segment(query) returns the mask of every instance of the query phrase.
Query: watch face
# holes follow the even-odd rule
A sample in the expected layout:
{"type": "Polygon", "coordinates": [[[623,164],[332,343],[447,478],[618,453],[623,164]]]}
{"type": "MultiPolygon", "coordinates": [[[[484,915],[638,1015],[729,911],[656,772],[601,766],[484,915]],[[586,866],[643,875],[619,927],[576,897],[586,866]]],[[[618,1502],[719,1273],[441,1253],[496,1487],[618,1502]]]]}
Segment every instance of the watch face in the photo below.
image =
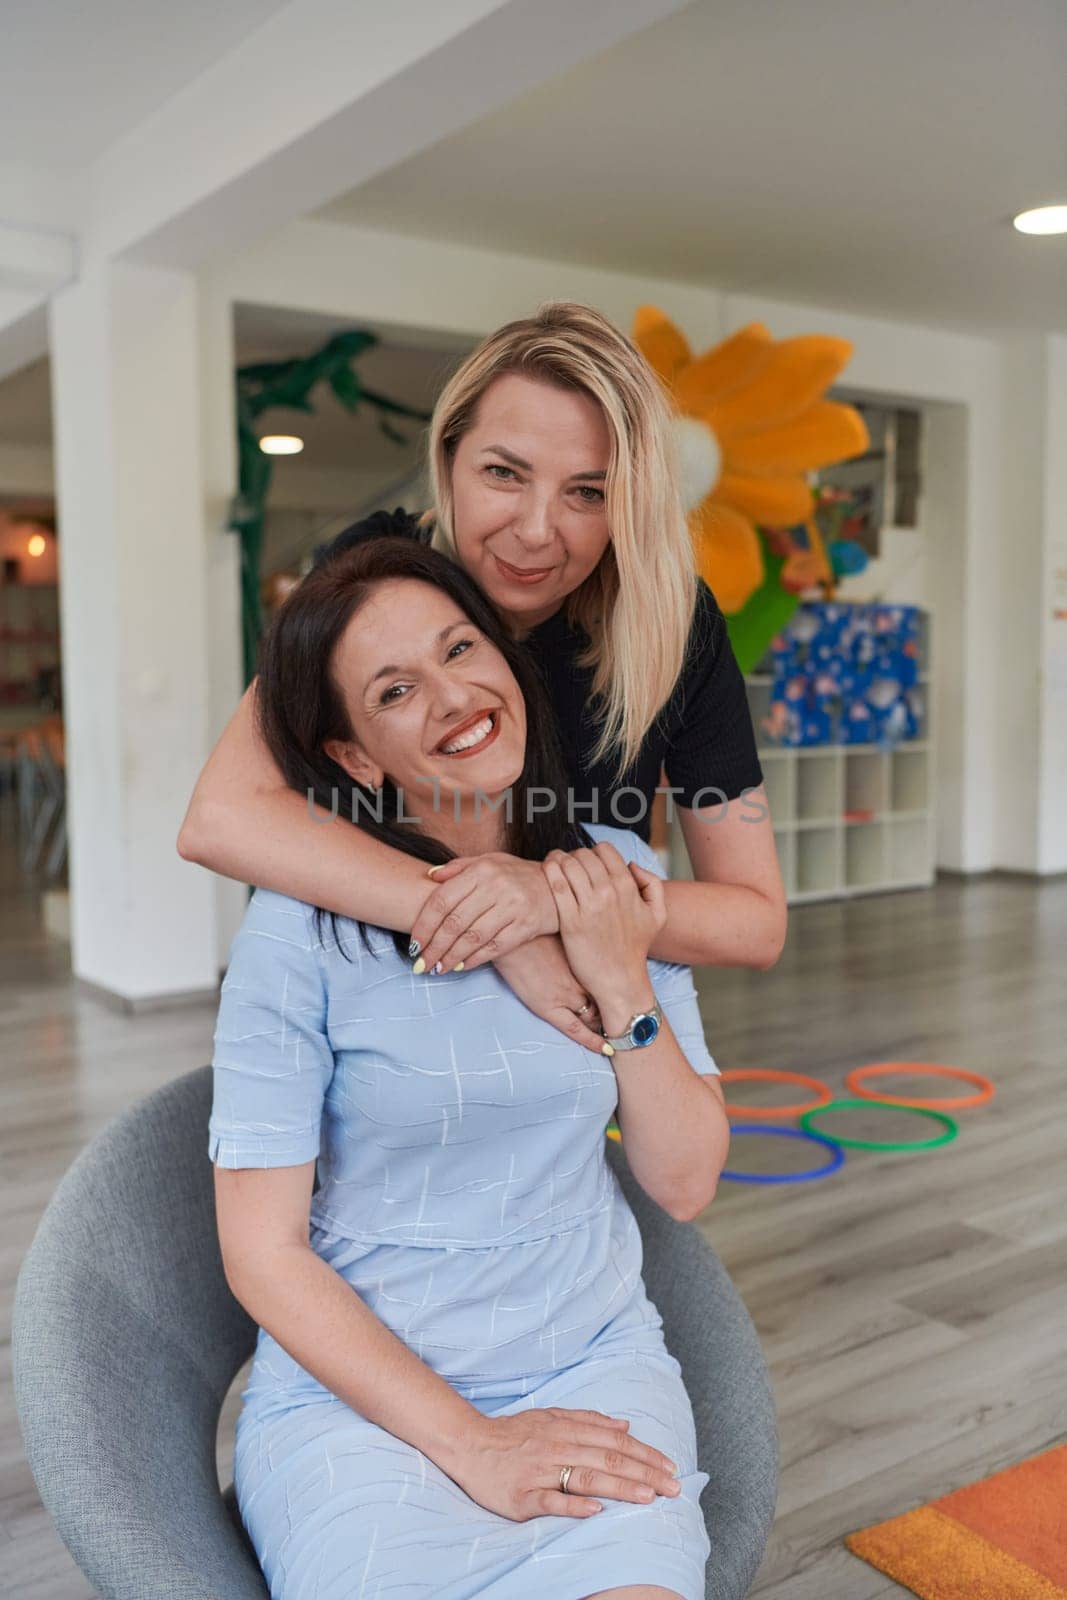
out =
{"type": "Polygon", "coordinates": [[[631,1036],[636,1046],[644,1046],[652,1042],[658,1034],[659,1025],[655,1017],[648,1013],[637,1018],[631,1030],[631,1036]]]}

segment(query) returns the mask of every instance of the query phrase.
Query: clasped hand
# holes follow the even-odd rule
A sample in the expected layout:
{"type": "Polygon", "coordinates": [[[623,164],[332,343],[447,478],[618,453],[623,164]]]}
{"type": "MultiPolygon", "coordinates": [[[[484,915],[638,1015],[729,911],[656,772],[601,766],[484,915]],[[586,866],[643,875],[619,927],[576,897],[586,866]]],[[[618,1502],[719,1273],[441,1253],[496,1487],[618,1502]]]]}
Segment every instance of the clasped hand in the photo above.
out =
{"type": "Polygon", "coordinates": [[[427,971],[447,972],[462,963],[465,971],[491,961],[528,1008],[586,1047],[599,1052],[603,1040],[594,995],[606,972],[644,972],[649,945],[667,918],[661,879],[634,863],[626,863],[613,844],[603,842],[571,852],[551,851],[542,864],[499,852],[455,859],[434,871],[435,887],[425,902],[412,929],[427,971]]]}

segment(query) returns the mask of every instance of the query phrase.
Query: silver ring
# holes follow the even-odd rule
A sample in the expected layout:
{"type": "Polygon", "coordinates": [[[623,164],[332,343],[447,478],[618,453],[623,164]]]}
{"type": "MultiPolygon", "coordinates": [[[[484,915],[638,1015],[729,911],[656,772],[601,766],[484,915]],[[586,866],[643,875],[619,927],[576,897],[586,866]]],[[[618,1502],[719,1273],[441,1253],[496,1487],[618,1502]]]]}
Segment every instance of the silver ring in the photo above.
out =
{"type": "Polygon", "coordinates": [[[573,1470],[573,1466],[565,1466],[561,1468],[559,1481],[561,1492],[565,1494],[569,1491],[567,1487],[570,1476],[573,1470]]]}
{"type": "Polygon", "coordinates": [[[581,1015],[590,1008],[590,1002],[586,1001],[581,1007],[577,1008],[576,1015],[581,1015]]]}

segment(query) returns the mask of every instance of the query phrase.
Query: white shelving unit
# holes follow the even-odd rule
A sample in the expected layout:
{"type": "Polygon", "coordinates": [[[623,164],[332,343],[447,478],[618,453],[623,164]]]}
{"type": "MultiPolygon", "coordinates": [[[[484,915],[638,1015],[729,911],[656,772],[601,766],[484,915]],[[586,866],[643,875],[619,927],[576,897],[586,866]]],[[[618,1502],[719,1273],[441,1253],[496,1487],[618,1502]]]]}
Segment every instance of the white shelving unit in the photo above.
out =
{"type": "Polygon", "coordinates": [[[920,681],[924,703],[917,737],[887,748],[876,745],[831,745],[787,747],[768,742],[760,721],[770,711],[771,675],[749,674],[746,683],[783,879],[790,903],[932,885],[935,878],[935,783],[933,730],[931,721],[932,673],[930,615],[920,612],[920,681]],[[850,813],[870,813],[862,819],[850,813]]]}
{"type": "MultiPolygon", "coordinates": [[[[877,745],[780,746],[767,740],[760,723],[770,710],[771,675],[755,673],[745,678],[782,875],[790,904],[931,885],[935,879],[935,772],[933,730],[931,722],[932,688],[930,615],[920,613],[920,683],[923,688],[923,710],[918,737],[885,749],[877,745]],[[870,812],[869,819],[850,819],[847,813],[870,812]]],[[[693,875],[679,827],[671,829],[670,875],[689,878],[693,875]]]]}
{"type": "Polygon", "coordinates": [[[781,870],[790,903],[933,884],[934,876],[933,752],[929,740],[914,740],[890,750],[865,745],[788,748],[761,745],[760,752],[781,870]],[[849,818],[845,812],[870,811],[870,819],[849,818]]]}

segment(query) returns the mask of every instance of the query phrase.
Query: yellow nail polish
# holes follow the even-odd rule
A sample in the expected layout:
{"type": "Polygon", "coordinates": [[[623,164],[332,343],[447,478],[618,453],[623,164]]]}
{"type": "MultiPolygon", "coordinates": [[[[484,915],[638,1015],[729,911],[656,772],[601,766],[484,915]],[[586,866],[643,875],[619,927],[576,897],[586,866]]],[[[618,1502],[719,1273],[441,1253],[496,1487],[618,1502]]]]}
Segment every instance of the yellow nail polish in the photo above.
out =
{"type": "Polygon", "coordinates": [[[601,1046],[602,1053],[611,1058],[616,1053],[613,1046],[606,1042],[601,1046]]]}
{"type": "Polygon", "coordinates": [[[453,970],[457,972],[465,970],[464,969],[465,964],[461,960],[456,966],[453,970]]]}
{"type": "Polygon", "coordinates": [[[426,964],[424,959],[421,955],[413,965],[412,970],[413,974],[417,975],[425,971],[426,964]]]}

